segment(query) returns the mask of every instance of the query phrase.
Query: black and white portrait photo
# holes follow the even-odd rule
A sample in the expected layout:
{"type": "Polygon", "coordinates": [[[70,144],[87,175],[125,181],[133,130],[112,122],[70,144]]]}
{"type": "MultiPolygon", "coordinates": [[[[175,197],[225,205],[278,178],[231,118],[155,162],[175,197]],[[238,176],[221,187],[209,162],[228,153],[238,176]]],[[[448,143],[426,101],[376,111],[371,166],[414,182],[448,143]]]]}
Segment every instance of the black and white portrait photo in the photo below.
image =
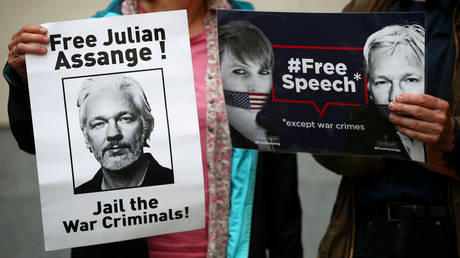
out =
{"type": "Polygon", "coordinates": [[[425,90],[425,29],[418,25],[393,25],[382,28],[368,37],[363,50],[364,68],[367,79],[367,88],[370,100],[368,104],[350,111],[350,121],[358,123],[363,122],[366,127],[366,137],[356,135],[352,132],[347,139],[345,149],[356,154],[379,154],[386,155],[419,161],[425,161],[425,152],[423,143],[407,136],[398,131],[395,126],[389,119],[390,111],[388,106],[400,93],[408,93],[423,94],[425,90]]]}
{"type": "MultiPolygon", "coordinates": [[[[146,149],[154,149],[158,152],[166,152],[166,160],[170,155],[169,144],[151,144],[150,138],[167,134],[167,127],[166,120],[152,112],[149,99],[140,83],[133,76],[141,78],[148,78],[160,73],[156,71],[138,73],[103,75],[71,79],[63,82],[67,94],[79,87],[78,94],[70,94],[77,97],[74,116],[78,115],[78,124],[87,154],[92,155],[97,165],[96,169],[91,169],[84,164],[86,159],[81,156],[77,151],[81,145],[74,144],[75,128],[71,133],[71,143],[75,189],[75,194],[86,193],[117,189],[168,184],[174,183],[174,178],[170,160],[165,163],[165,157],[160,158],[146,149]],[[92,177],[79,183],[84,173],[88,177],[88,171],[92,177]],[[77,86],[77,82],[82,84],[77,86]]],[[[158,95],[154,101],[163,98],[163,87],[161,81],[151,80],[149,84],[159,83],[151,87],[157,90],[154,94],[158,95]]],[[[73,108],[70,101],[67,105],[68,110],[73,108]]]]}
{"type": "Polygon", "coordinates": [[[267,128],[261,118],[260,113],[269,99],[273,83],[273,76],[274,56],[271,43],[261,30],[249,22],[241,20],[235,20],[219,26],[218,30],[222,80],[228,118],[229,120],[232,143],[234,147],[250,148],[264,150],[273,150],[275,146],[279,146],[279,137],[267,128]]]}

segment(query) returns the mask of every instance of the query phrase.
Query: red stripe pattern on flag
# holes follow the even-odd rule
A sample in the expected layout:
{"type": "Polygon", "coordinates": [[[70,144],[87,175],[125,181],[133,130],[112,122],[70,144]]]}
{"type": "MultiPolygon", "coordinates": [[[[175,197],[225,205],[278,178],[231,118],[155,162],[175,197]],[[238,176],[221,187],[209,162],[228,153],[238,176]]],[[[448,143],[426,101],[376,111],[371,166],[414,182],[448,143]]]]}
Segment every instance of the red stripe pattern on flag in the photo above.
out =
{"type": "Polygon", "coordinates": [[[261,93],[257,93],[232,91],[224,90],[224,93],[226,104],[235,107],[247,109],[253,109],[258,110],[262,109],[267,100],[270,95],[271,94],[261,93]]]}

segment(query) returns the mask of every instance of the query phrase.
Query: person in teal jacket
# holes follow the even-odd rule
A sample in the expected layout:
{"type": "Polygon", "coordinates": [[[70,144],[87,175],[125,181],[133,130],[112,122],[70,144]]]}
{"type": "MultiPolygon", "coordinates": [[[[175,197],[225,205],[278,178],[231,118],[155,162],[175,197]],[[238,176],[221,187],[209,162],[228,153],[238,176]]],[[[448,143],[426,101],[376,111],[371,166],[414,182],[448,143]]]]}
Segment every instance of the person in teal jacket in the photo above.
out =
{"type": "MultiPolygon", "coordinates": [[[[214,184],[209,186],[213,192],[217,192],[213,198],[220,201],[210,202],[209,213],[218,214],[208,221],[208,236],[206,257],[260,257],[265,256],[265,248],[270,249],[270,257],[302,257],[302,251],[300,240],[300,206],[296,190],[296,186],[287,186],[295,190],[275,197],[284,197],[292,202],[286,203],[286,208],[292,208],[296,212],[290,212],[282,207],[273,208],[265,206],[266,199],[264,193],[256,195],[258,208],[257,218],[252,214],[256,172],[260,182],[266,181],[263,174],[277,174],[282,179],[285,174],[294,174],[294,183],[297,184],[295,174],[297,167],[295,155],[267,153],[259,153],[255,150],[233,149],[231,167],[225,168],[225,162],[214,166],[215,179],[214,184]],[[284,214],[282,218],[273,223],[265,215],[269,209],[273,214],[284,214]],[[259,240],[261,233],[266,231],[269,235],[268,239],[259,240]],[[291,225],[286,232],[282,232],[286,224],[291,225]],[[251,224],[253,220],[259,222],[251,224]]],[[[26,26],[14,35],[9,47],[10,51],[8,61],[3,73],[10,86],[10,92],[8,105],[11,129],[21,149],[30,153],[35,153],[29,98],[28,97],[27,80],[24,57],[24,53],[45,54],[47,49],[42,46],[27,44],[31,42],[42,44],[47,44],[49,40],[46,36],[46,30],[39,26],[26,26]]],[[[146,238],[72,249],[72,257],[149,257],[149,247],[146,238]]],[[[213,56],[213,36],[215,32],[215,19],[208,19],[215,17],[215,8],[253,9],[252,4],[241,1],[227,1],[211,0],[202,2],[207,5],[205,12],[199,12],[195,19],[189,19],[189,27],[191,34],[204,28],[207,32],[208,58],[213,56]]],[[[133,13],[137,13],[137,1],[129,0],[113,0],[105,10],[96,13],[95,17],[107,17],[133,13]]],[[[190,6],[198,2],[188,1],[179,3],[168,1],[167,5],[177,9],[177,3],[188,10],[190,16],[190,6]]],[[[216,126],[215,134],[226,134],[225,126],[210,124],[209,127],[216,126]]],[[[224,154],[215,154],[214,160],[225,160],[225,151],[224,154]]],[[[209,69],[209,63],[215,62],[208,62],[207,78],[215,73],[215,69],[209,69]]],[[[208,86],[218,86],[215,79],[206,82],[208,86]]],[[[146,5],[162,3],[153,1],[143,1],[146,5]]],[[[263,184],[258,182],[258,189],[262,188],[263,184]]],[[[218,52],[214,43],[214,51],[218,52]]],[[[223,110],[210,110],[218,112],[223,110]]],[[[228,141],[225,146],[230,146],[228,141]]]]}

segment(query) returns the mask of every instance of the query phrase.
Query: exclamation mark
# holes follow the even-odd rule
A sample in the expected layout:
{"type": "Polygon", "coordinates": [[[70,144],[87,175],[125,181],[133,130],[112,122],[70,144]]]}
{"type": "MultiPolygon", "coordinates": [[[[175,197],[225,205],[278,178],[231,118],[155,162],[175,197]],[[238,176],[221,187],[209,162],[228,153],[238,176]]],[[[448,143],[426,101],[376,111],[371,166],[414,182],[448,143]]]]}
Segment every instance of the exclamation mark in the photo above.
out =
{"type": "Polygon", "coordinates": [[[163,41],[158,42],[160,43],[160,47],[162,55],[161,56],[162,59],[166,59],[165,48],[165,42],[163,41]]]}
{"type": "Polygon", "coordinates": [[[187,207],[185,207],[185,218],[188,218],[189,216],[189,208],[187,207]]]}

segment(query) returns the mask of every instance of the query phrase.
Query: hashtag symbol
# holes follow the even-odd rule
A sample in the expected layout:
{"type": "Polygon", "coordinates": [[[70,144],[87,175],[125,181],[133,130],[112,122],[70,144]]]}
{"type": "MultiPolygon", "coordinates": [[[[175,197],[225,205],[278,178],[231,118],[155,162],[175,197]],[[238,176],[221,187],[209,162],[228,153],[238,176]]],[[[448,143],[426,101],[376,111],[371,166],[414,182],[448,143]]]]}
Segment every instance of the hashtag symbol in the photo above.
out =
{"type": "Polygon", "coordinates": [[[300,65],[301,63],[299,58],[290,58],[288,61],[288,69],[289,73],[298,73],[300,71],[301,67],[300,65]]]}

